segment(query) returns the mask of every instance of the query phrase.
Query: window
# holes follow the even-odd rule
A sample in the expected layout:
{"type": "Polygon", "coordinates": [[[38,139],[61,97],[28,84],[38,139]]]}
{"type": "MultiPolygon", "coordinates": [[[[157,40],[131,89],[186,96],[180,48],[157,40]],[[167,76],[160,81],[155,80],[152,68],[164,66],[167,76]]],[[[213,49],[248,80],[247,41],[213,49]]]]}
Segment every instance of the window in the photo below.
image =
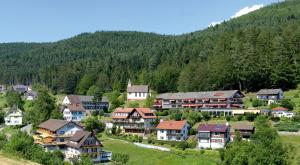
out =
{"type": "Polygon", "coordinates": [[[141,93],[139,93],[139,97],[141,97],[141,93]]]}
{"type": "Polygon", "coordinates": [[[64,134],[66,132],[64,131],[59,131],[59,134],[64,134]]]}
{"type": "Polygon", "coordinates": [[[135,97],[137,97],[137,93],[135,93],[135,97]]]}
{"type": "Polygon", "coordinates": [[[162,136],[160,136],[160,139],[163,140],[165,138],[162,136]]]}

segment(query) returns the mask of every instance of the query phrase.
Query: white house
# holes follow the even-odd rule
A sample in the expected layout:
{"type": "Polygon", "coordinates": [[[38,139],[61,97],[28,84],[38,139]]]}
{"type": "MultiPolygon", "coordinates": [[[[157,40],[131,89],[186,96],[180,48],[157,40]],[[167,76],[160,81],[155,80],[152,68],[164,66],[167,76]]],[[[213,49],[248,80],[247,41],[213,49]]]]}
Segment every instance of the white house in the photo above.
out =
{"type": "Polygon", "coordinates": [[[188,137],[188,131],[190,127],[190,125],[185,120],[181,121],[177,121],[171,120],[169,121],[161,121],[156,128],[157,130],[157,139],[167,141],[165,140],[172,141],[182,141],[187,139],[188,137]]]}
{"type": "Polygon", "coordinates": [[[22,125],[22,118],[23,114],[21,110],[14,106],[14,107],[9,108],[6,114],[5,115],[5,125],[11,126],[18,125],[22,125]]]}
{"type": "Polygon", "coordinates": [[[147,85],[132,85],[130,80],[128,81],[127,92],[127,100],[144,100],[149,96],[151,95],[149,90],[149,86],[147,85]]]}
{"type": "Polygon", "coordinates": [[[267,101],[268,105],[273,104],[271,103],[276,103],[280,100],[284,98],[284,95],[282,89],[262,89],[257,92],[257,99],[265,101],[267,101]]]}
{"type": "Polygon", "coordinates": [[[218,148],[224,148],[227,143],[230,139],[229,126],[224,124],[200,124],[198,128],[198,148],[202,149],[205,148],[217,149],[218,148]]]}
{"type": "Polygon", "coordinates": [[[86,111],[82,105],[80,104],[74,104],[76,105],[71,104],[70,105],[66,105],[63,111],[63,118],[68,121],[80,121],[84,119],[86,115],[86,111]]]}
{"type": "Polygon", "coordinates": [[[287,108],[281,107],[275,107],[277,108],[273,108],[271,113],[274,117],[278,117],[280,118],[282,117],[291,118],[295,116],[295,112],[291,111],[290,112],[287,108]]]}
{"type": "Polygon", "coordinates": [[[32,90],[28,91],[26,94],[25,92],[25,96],[26,100],[30,100],[31,101],[36,99],[37,97],[38,96],[36,91],[33,91],[32,90]]]}

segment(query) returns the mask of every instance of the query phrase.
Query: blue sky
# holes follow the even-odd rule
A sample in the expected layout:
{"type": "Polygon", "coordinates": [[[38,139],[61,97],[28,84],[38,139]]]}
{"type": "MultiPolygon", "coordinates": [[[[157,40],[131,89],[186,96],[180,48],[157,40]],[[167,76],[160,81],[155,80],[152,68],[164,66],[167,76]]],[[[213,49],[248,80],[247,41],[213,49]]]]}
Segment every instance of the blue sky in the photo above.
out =
{"type": "Polygon", "coordinates": [[[244,7],[262,4],[265,5],[279,1],[277,0],[185,0],[99,0],[0,0],[0,42],[41,42],[56,41],[62,39],[68,38],[83,32],[94,32],[98,30],[131,30],[147,32],[153,32],[163,34],[181,34],[203,29],[213,22],[228,19],[244,7]]]}

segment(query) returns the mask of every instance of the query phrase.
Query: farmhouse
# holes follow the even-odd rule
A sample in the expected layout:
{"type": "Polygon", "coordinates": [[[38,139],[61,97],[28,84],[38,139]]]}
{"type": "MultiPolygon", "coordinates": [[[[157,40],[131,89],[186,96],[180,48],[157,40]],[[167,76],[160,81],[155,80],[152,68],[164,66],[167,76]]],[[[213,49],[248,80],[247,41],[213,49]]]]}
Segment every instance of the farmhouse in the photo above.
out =
{"type": "Polygon", "coordinates": [[[284,98],[284,97],[282,89],[262,89],[257,92],[257,99],[264,101],[266,101],[268,104],[269,105],[272,103],[276,103],[280,100],[284,98]]]}
{"type": "Polygon", "coordinates": [[[71,104],[73,105],[82,104],[83,108],[87,110],[94,110],[109,109],[109,102],[107,97],[105,96],[103,96],[101,100],[97,101],[98,100],[94,100],[94,96],[90,96],[74,95],[66,95],[63,101],[63,105],[67,105],[71,104]]]}
{"type": "Polygon", "coordinates": [[[282,117],[291,118],[295,116],[295,112],[290,111],[286,108],[282,107],[275,107],[277,108],[273,108],[271,114],[275,117],[280,117],[280,118],[282,117]]]}
{"type": "Polygon", "coordinates": [[[249,122],[250,123],[246,122],[237,122],[239,123],[234,123],[230,129],[230,137],[231,141],[233,141],[236,135],[236,132],[239,132],[240,135],[243,140],[249,140],[251,136],[252,135],[253,135],[255,131],[255,127],[249,122]]]}
{"type": "Polygon", "coordinates": [[[186,108],[191,108],[196,110],[205,111],[212,113],[216,115],[232,115],[232,109],[238,109],[244,107],[242,99],[245,96],[240,91],[236,90],[229,90],[225,91],[217,91],[195,92],[191,92],[181,93],[183,92],[175,93],[166,93],[158,95],[154,103],[154,107],[157,109],[186,108]]]}
{"type": "Polygon", "coordinates": [[[127,88],[127,98],[128,102],[130,100],[144,100],[149,96],[150,96],[149,86],[147,85],[132,85],[130,80],[129,80],[127,88]]]}
{"type": "Polygon", "coordinates": [[[5,120],[5,125],[12,126],[18,125],[22,125],[22,122],[23,112],[15,106],[12,107],[7,109],[7,112],[6,112],[4,120],[5,120]]]}
{"type": "Polygon", "coordinates": [[[186,140],[188,137],[188,131],[190,127],[190,125],[185,120],[181,121],[176,121],[173,120],[169,121],[161,121],[156,128],[157,130],[157,140],[180,141],[186,140]]]}
{"type": "Polygon", "coordinates": [[[37,97],[37,92],[35,91],[29,91],[25,93],[25,96],[26,100],[35,100],[37,97]]]}
{"type": "Polygon", "coordinates": [[[203,148],[210,148],[215,149],[220,148],[224,148],[228,141],[230,140],[229,127],[227,124],[200,124],[198,128],[198,147],[202,149],[203,148]]]}
{"type": "Polygon", "coordinates": [[[24,93],[28,91],[28,86],[24,85],[14,85],[13,88],[14,91],[16,91],[20,93],[24,93]]]}
{"type": "Polygon", "coordinates": [[[95,163],[106,162],[110,160],[111,160],[112,153],[104,151],[101,147],[103,147],[102,143],[98,140],[94,134],[90,132],[80,130],[75,132],[75,133],[66,144],[66,148],[64,152],[65,154],[66,159],[78,159],[82,153],[83,154],[88,155],[92,160],[95,163]]]}
{"type": "Polygon", "coordinates": [[[146,134],[151,133],[152,130],[154,130],[153,123],[156,119],[156,115],[148,108],[118,108],[112,113],[113,124],[121,129],[123,133],[136,134],[146,134]]]}
{"type": "Polygon", "coordinates": [[[84,119],[86,115],[86,111],[82,105],[83,104],[70,104],[65,106],[64,105],[63,114],[63,118],[68,121],[80,121],[84,119]]]}
{"type": "Polygon", "coordinates": [[[94,162],[100,162],[110,160],[111,153],[107,153],[101,149],[102,145],[100,141],[95,137],[93,133],[84,131],[82,125],[78,123],[72,121],[49,119],[38,126],[36,133],[33,137],[36,144],[40,144],[42,146],[48,151],[52,151],[57,149],[63,152],[67,160],[74,158],[78,158],[82,153],[87,154],[91,157],[94,162]]]}

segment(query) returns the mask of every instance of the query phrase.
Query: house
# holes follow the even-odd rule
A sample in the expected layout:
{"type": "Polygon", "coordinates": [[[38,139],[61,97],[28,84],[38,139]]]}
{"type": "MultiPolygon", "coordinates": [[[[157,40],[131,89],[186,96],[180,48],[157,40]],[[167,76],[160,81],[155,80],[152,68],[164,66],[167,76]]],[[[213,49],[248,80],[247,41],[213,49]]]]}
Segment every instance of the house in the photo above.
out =
{"type": "Polygon", "coordinates": [[[275,107],[277,108],[273,108],[271,113],[273,117],[277,117],[281,118],[282,117],[291,118],[295,116],[296,114],[295,112],[291,111],[290,112],[287,108],[281,107],[275,107]]]}
{"type": "Polygon", "coordinates": [[[19,92],[19,93],[23,93],[28,92],[28,86],[24,85],[14,85],[13,88],[13,90],[19,92]]]}
{"type": "Polygon", "coordinates": [[[157,96],[154,103],[154,107],[157,109],[164,109],[185,108],[189,108],[201,111],[205,111],[217,116],[226,115],[232,115],[232,109],[239,109],[244,107],[242,99],[244,96],[244,94],[237,90],[227,90],[225,91],[216,91],[194,92],[189,92],[167,93],[161,94],[157,96]]]}
{"type": "Polygon", "coordinates": [[[149,86],[147,85],[132,85],[130,80],[128,81],[127,92],[127,99],[128,101],[133,100],[145,100],[148,96],[152,95],[150,93],[149,86]]]}
{"type": "Polygon", "coordinates": [[[76,131],[83,130],[83,126],[79,123],[72,121],[60,120],[54,119],[50,119],[40,124],[37,128],[36,133],[34,136],[35,143],[42,145],[47,151],[49,151],[57,149],[64,149],[67,141],[74,135],[76,131]]]}
{"type": "Polygon", "coordinates": [[[6,90],[6,89],[5,85],[0,85],[0,93],[4,93],[6,90]]]}
{"type": "Polygon", "coordinates": [[[102,144],[93,133],[81,130],[77,131],[76,131],[74,135],[70,138],[66,144],[65,154],[65,158],[70,160],[79,158],[81,154],[88,155],[94,163],[106,162],[111,160],[112,153],[111,152],[107,152],[102,149],[103,145],[102,144]]]}
{"type": "Polygon", "coordinates": [[[57,149],[61,151],[64,155],[66,159],[71,161],[78,158],[81,154],[85,154],[89,155],[94,162],[95,163],[106,161],[109,161],[111,158],[111,152],[106,152],[101,148],[103,147],[100,141],[96,138],[94,134],[83,130],[83,126],[79,123],[72,121],[60,120],[54,119],[50,119],[38,125],[36,133],[33,137],[36,144],[40,144],[42,146],[48,151],[52,151],[57,149]]]}
{"type": "Polygon", "coordinates": [[[94,96],[90,96],[74,95],[66,95],[63,101],[63,105],[67,105],[71,104],[75,105],[78,104],[82,104],[83,107],[87,110],[100,110],[109,109],[109,102],[107,97],[105,96],[102,97],[101,101],[94,100],[94,96]]]}
{"type": "Polygon", "coordinates": [[[37,97],[37,92],[35,91],[29,91],[25,93],[25,96],[26,100],[30,100],[31,101],[36,99],[37,97]]]}
{"type": "Polygon", "coordinates": [[[162,121],[158,124],[156,128],[157,130],[157,140],[162,140],[167,141],[165,140],[172,141],[183,141],[187,139],[188,137],[188,133],[190,126],[187,122],[186,120],[179,121],[171,120],[169,121],[162,121]]]}
{"type": "Polygon", "coordinates": [[[236,133],[237,132],[239,132],[242,139],[245,140],[249,140],[252,134],[253,135],[255,131],[255,128],[252,123],[248,122],[236,122],[238,123],[234,123],[230,128],[230,137],[231,141],[235,141],[234,140],[236,133]]]}
{"type": "Polygon", "coordinates": [[[276,103],[280,100],[284,98],[284,97],[282,89],[262,89],[257,92],[257,99],[264,101],[266,101],[268,104],[269,105],[273,103],[276,103]]]}
{"type": "Polygon", "coordinates": [[[229,128],[228,124],[200,124],[198,128],[198,146],[200,149],[207,148],[217,149],[218,148],[224,148],[227,143],[230,139],[229,128]]]}
{"type": "Polygon", "coordinates": [[[23,112],[15,106],[12,107],[7,109],[7,112],[6,112],[4,120],[5,120],[5,125],[10,126],[22,125],[23,112]]]}
{"type": "Polygon", "coordinates": [[[154,122],[156,118],[156,116],[150,108],[118,108],[113,112],[112,117],[113,121],[112,119],[113,124],[121,129],[123,133],[134,134],[142,134],[142,135],[150,133],[155,129],[153,125],[154,122]]]}
{"type": "Polygon", "coordinates": [[[262,109],[261,112],[261,114],[265,116],[269,116],[271,114],[271,110],[267,109],[262,109]]]}
{"type": "Polygon", "coordinates": [[[63,113],[63,118],[68,121],[80,121],[84,119],[86,115],[86,111],[84,107],[83,108],[82,104],[71,104],[64,106],[63,113]]]}

